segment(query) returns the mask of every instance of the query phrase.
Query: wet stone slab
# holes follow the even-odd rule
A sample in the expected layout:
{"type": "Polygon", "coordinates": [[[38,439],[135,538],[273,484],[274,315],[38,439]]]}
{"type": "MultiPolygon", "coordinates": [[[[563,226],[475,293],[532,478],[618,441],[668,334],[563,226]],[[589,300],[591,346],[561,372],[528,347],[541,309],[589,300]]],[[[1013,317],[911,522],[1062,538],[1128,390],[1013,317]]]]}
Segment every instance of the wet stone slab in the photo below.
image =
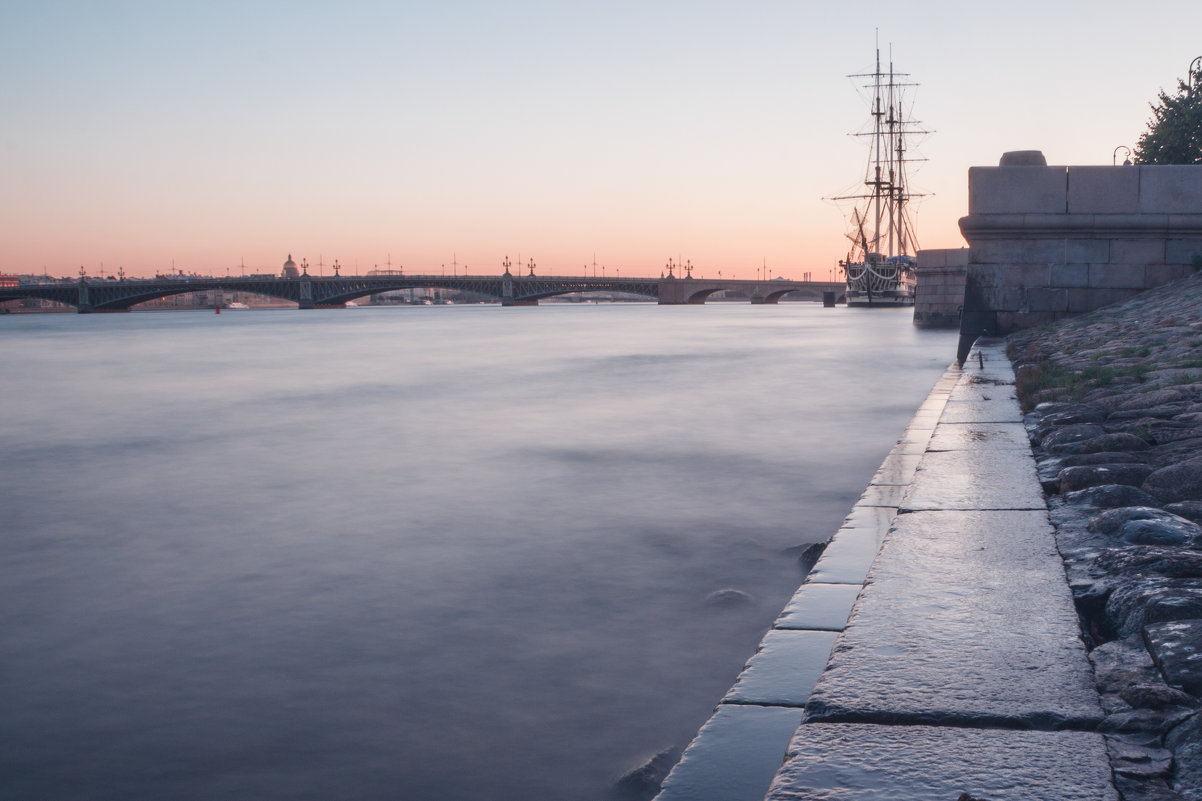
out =
{"type": "Polygon", "coordinates": [[[1013,450],[1022,451],[1025,455],[1030,453],[1029,437],[1021,422],[999,423],[945,423],[940,425],[934,433],[928,446],[929,451],[965,451],[983,448],[1013,450]]]}
{"type": "Polygon", "coordinates": [[[836,533],[809,574],[809,581],[862,585],[896,514],[896,508],[863,505],[855,507],[842,526],[836,533]]]}
{"type": "Polygon", "coordinates": [[[750,659],[734,685],[723,699],[723,703],[749,704],[803,707],[824,667],[837,634],[832,631],[809,631],[773,630],[766,634],[756,654],[750,659]]]}
{"type": "Polygon", "coordinates": [[[918,454],[891,454],[884,459],[870,483],[874,485],[897,485],[908,486],[912,480],[922,456],[918,454]]]}
{"type": "Polygon", "coordinates": [[[878,484],[873,484],[868,486],[858,501],[858,505],[862,505],[878,507],[886,507],[896,510],[900,505],[903,498],[908,490],[908,486],[904,485],[878,484]]]}
{"type": "Polygon", "coordinates": [[[941,419],[941,423],[992,422],[1014,422],[1019,420],[1019,407],[1012,388],[998,388],[993,396],[980,391],[980,399],[951,401],[946,405],[941,419]]]}
{"type": "Polygon", "coordinates": [[[943,728],[922,726],[885,726],[838,724],[802,724],[790,744],[788,759],[775,778],[765,801],[955,801],[965,792],[973,799],[993,801],[1117,801],[1102,736],[1092,733],[943,728]]]}
{"type": "Polygon", "coordinates": [[[915,475],[914,481],[902,505],[902,510],[1045,509],[1044,496],[1032,464],[1029,451],[994,449],[983,450],[927,452],[915,475]]]}
{"type": "Polygon", "coordinates": [[[860,598],[806,707],[809,720],[966,726],[1004,726],[1041,729],[1086,728],[1097,724],[1102,716],[1072,602],[1046,513],[1034,511],[963,511],[900,514],[873,566],[860,598]]]}
{"type": "Polygon", "coordinates": [[[665,781],[656,801],[761,801],[782,761],[790,740],[802,717],[798,708],[721,705],[699,733],[665,781]]]}
{"type": "Polygon", "coordinates": [[[809,581],[799,588],[776,621],[773,627],[780,629],[835,631],[842,630],[861,589],[861,584],[832,584],[809,581]]]}

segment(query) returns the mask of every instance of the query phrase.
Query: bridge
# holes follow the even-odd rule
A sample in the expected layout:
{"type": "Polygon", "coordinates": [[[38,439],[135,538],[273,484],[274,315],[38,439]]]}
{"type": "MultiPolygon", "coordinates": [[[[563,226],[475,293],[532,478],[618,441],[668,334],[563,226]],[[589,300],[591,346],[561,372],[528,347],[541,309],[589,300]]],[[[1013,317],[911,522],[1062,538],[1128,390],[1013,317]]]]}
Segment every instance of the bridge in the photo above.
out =
{"type": "Polygon", "coordinates": [[[187,292],[226,291],[258,294],[296,302],[301,309],[342,308],[349,301],[378,293],[408,289],[443,289],[467,291],[496,298],[504,306],[536,306],[540,299],[566,294],[590,292],[624,293],[655,299],[662,305],[702,305],[709,296],[724,290],[741,290],[753,304],[776,304],[785,294],[795,293],[798,298],[821,300],[824,292],[834,292],[837,299],[845,296],[842,282],[681,278],[672,276],[657,278],[608,278],[602,277],[513,275],[507,271],[499,276],[404,275],[265,277],[172,277],[149,279],[91,279],[84,277],[69,283],[0,286],[0,302],[29,298],[36,298],[76,307],[79,313],[124,312],[141,303],[187,292]]]}

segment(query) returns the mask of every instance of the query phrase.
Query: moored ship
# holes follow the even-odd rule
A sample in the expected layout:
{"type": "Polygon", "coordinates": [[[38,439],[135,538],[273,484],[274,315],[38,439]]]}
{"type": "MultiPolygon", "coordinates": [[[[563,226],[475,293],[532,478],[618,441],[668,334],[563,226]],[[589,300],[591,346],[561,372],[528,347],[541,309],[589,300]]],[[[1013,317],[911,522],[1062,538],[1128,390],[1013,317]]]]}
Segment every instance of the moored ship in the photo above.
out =
{"type": "Polygon", "coordinates": [[[907,136],[917,132],[904,106],[904,88],[913,85],[902,81],[908,75],[894,72],[891,57],[887,70],[882,69],[879,47],[874,72],[849,77],[870,79],[867,89],[871,90],[871,120],[869,128],[859,134],[869,139],[869,156],[863,184],[867,191],[833,198],[856,201],[851,216],[851,230],[848,234],[852,247],[846,258],[838,263],[845,273],[848,306],[886,306],[913,305],[914,297],[917,242],[908,211],[908,201],[917,196],[910,193],[905,166],[912,161],[907,155],[907,136]]]}

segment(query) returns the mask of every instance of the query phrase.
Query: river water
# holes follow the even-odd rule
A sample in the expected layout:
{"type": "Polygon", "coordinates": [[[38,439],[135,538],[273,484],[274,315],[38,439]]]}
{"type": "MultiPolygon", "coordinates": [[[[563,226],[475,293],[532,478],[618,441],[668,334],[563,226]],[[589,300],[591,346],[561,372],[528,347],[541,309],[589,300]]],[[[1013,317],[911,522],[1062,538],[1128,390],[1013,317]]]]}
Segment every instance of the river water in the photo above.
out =
{"type": "Polygon", "coordinates": [[[248,798],[433,800],[604,799],[612,778],[663,748],[687,745],[801,579],[795,547],[829,538],[954,354],[954,333],[914,330],[908,310],[821,309],[818,305],[662,307],[651,304],[548,304],[538,308],[479,306],[0,317],[0,375],[4,375],[0,473],[0,785],[8,799],[248,798]],[[750,604],[714,606],[706,596],[726,587],[749,593],[750,604]]]}

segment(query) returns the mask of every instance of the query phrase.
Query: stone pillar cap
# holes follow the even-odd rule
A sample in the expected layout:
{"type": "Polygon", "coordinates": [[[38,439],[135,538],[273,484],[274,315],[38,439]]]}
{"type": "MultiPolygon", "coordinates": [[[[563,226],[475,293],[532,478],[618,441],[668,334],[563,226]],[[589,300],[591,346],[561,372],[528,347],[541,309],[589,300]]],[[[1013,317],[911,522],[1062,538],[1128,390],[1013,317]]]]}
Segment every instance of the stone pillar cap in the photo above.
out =
{"type": "Polygon", "coordinates": [[[1003,167],[1018,166],[1047,166],[1047,162],[1042,152],[1038,150],[1024,150],[1022,151],[1011,151],[1003,154],[999,162],[999,166],[1003,167]]]}

